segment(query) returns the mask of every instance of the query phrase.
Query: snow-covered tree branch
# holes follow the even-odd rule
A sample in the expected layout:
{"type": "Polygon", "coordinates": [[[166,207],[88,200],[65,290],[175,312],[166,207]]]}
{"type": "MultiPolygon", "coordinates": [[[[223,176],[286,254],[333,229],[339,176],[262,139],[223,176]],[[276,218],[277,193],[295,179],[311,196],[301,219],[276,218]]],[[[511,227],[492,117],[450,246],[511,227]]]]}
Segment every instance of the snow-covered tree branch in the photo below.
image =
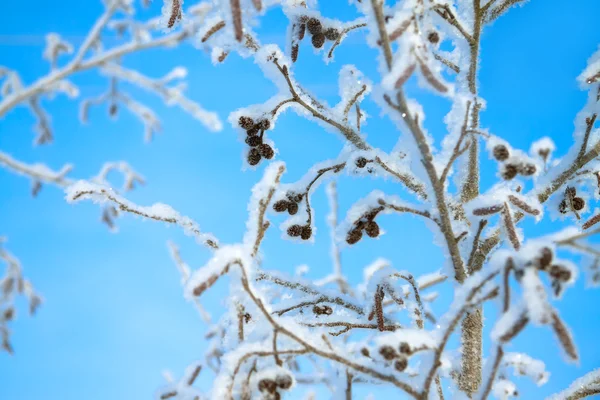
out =
{"type": "MultiPolygon", "coordinates": [[[[124,192],[145,180],[126,163],[107,163],[92,180],[74,180],[69,164],[57,172],[43,165],[27,165],[0,151],[0,165],[31,180],[34,194],[46,183],[64,189],[68,203],[90,200],[103,206],[103,220],[113,228],[113,217],[123,213],[176,226],[211,252],[203,267],[194,269],[186,262],[175,244],[169,243],[170,254],[181,275],[182,295],[197,308],[202,319],[211,326],[205,360],[192,363],[178,380],[171,378],[157,393],[159,399],[280,399],[314,384],[324,384],[334,398],[353,399],[353,385],[386,385],[410,399],[478,398],[516,398],[520,381],[511,376],[524,376],[540,387],[552,378],[544,363],[514,345],[514,339],[529,328],[553,336],[566,363],[577,363],[584,354],[556,306],[580,278],[595,286],[600,285],[600,249],[588,240],[599,233],[600,135],[596,120],[600,111],[600,49],[593,54],[577,81],[589,97],[576,117],[572,145],[559,150],[550,137],[541,137],[525,152],[481,122],[480,115],[490,106],[481,95],[478,81],[482,33],[524,1],[352,0],[358,18],[346,21],[322,15],[316,0],[212,0],[189,7],[181,0],[164,0],[163,15],[148,22],[115,19],[116,12],[132,12],[132,1],[112,0],[78,49],[53,33],[43,57],[51,64],[51,73],[28,86],[21,84],[17,72],[4,69],[4,97],[0,102],[0,117],[18,105],[27,105],[38,120],[38,143],[48,142],[53,136],[41,99],[59,91],[75,96],[79,90],[68,80],[79,71],[97,68],[109,81],[107,92],[82,104],[82,119],[87,120],[90,107],[106,102],[112,115],[123,105],[143,121],[148,139],[161,127],[156,113],[121,90],[121,82],[135,85],[190,114],[209,130],[221,130],[219,119],[184,94],[184,86],[172,82],[186,77],[186,68],[178,67],[158,79],[121,64],[121,56],[149,48],[175,46],[190,38],[200,42],[218,68],[232,53],[258,65],[277,93],[261,103],[230,111],[228,121],[244,146],[243,159],[251,174],[262,166],[264,171],[250,194],[245,234],[238,242],[226,243],[200,229],[199,223],[164,203],[141,207],[107,184],[108,171],[117,170],[124,175],[124,192]],[[412,265],[401,269],[382,257],[363,269],[363,282],[351,282],[340,257],[348,246],[365,246],[385,233],[386,223],[412,217],[430,229],[445,261],[418,278],[412,265]],[[275,142],[278,120],[287,118],[288,109],[339,139],[342,150],[313,165],[299,180],[288,179],[275,142]],[[332,268],[324,270],[319,281],[304,278],[305,268],[291,274],[263,267],[264,243],[275,218],[281,219],[282,236],[300,246],[319,240],[329,241],[332,268]],[[312,93],[296,74],[311,47],[327,67],[338,71],[338,102],[332,105],[312,93]],[[353,65],[338,66],[333,57],[349,36],[361,31],[366,44],[379,54],[373,62],[380,76],[369,77],[353,65]],[[341,177],[387,179],[398,187],[398,194],[388,192],[388,186],[357,200],[341,218],[336,181],[341,177]],[[451,103],[442,131],[428,132],[424,109],[406,83],[412,80],[451,103]],[[288,21],[285,47],[261,41],[258,26],[271,8],[280,10],[288,21]],[[390,150],[379,148],[367,140],[368,121],[377,118],[389,119],[397,130],[397,144],[390,150]],[[230,282],[224,316],[209,315],[202,303],[204,295],[222,281],[230,282]],[[325,183],[329,202],[328,235],[317,233],[314,194],[325,183]],[[100,33],[109,27],[132,37],[113,49],[103,49],[100,33]],[[555,228],[538,237],[524,234],[526,221],[551,221],[555,228]],[[450,305],[436,304],[439,289],[453,292],[450,305]],[[199,385],[198,375],[213,372],[212,386],[199,385]],[[367,115],[363,103],[375,102],[378,114],[367,115]],[[59,66],[60,55],[74,54],[64,67],[59,66]],[[494,309],[493,318],[483,316],[487,309],[494,309]],[[484,323],[491,327],[489,336],[483,332],[484,323]],[[485,174],[494,184],[483,184],[485,174]]],[[[17,292],[7,281],[22,281],[19,263],[0,247],[0,257],[9,267],[1,287],[6,299],[0,324],[5,349],[9,350],[7,322],[12,318],[12,299],[17,292]]],[[[552,399],[580,399],[600,393],[600,377],[594,370],[552,399]]],[[[18,290],[38,305],[40,300],[26,281],[18,290]]]]}

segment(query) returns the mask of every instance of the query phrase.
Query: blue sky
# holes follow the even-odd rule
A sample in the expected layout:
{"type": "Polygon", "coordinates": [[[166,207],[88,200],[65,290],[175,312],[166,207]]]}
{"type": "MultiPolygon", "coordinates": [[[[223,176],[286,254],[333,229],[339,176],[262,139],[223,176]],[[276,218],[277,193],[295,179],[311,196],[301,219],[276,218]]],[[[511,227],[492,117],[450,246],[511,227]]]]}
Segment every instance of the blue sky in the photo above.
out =
{"type": "MultiPolygon", "coordinates": [[[[99,208],[91,204],[68,205],[59,189],[44,187],[37,199],[31,199],[28,180],[0,169],[0,234],[9,236],[8,248],[21,259],[26,274],[47,300],[35,318],[26,317],[24,303],[13,327],[14,357],[0,352],[0,400],[148,399],[163,382],[160,372],[167,368],[176,375],[203,354],[205,326],[183,298],[176,269],[169,258],[165,242],[170,239],[181,245],[183,257],[194,267],[200,267],[209,255],[176,229],[126,216],[118,221],[120,232],[112,235],[99,221],[99,208]]],[[[25,108],[17,108],[0,122],[0,149],[26,162],[42,161],[56,169],[68,162],[75,163],[74,177],[85,178],[94,175],[105,161],[126,159],[147,178],[148,184],[128,195],[139,204],[168,203],[226,242],[239,241],[243,235],[250,188],[260,177],[260,171],[241,171],[243,145],[229,125],[219,134],[209,133],[195,120],[176,109],[163,107],[159,99],[131,90],[156,109],[163,120],[163,133],[144,145],[142,126],[124,111],[112,122],[103,108],[93,110],[88,126],[78,123],[78,103],[60,97],[45,105],[52,114],[56,142],[46,147],[32,147],[34,120],[25,108]]],[[[600,42],[597,20],[600,4],[597,0],[559,1],[534,1],[514,10],[486,29],[482,41],[480,84],[488,106],[481,123],[519,148],[528,149],[531,142],[545,135],[553,137],[562,155],[571,143],[574,116],[585,102],[586,94],[578,89],[575,79],[600,42]]],[[[17,70],[27,83],[49,70],[41,58],[45,33],[55,31],[77,43],[81,40],[101,10],[100,1],[62,0],[59,5],[40,0],[30,0],[27,4],[4,1],[0,9],[0,64],[17,70]]],[[[154,51],[128,57],[124,64],[142,69],[149,76],[161,76],[179,63],[189,67],[189,96],[226,119],[230,110],[267,100],[276,90],[251,61],[232,56],[223,66],[213,68],[207,53],[187,45],[176,50],[154,51]]],[[[600,346],[596,345],[600,322],[600,291],[585,290],[581,281],[556,305],[573,331],[583,357],[579,365],[565,365],[550,330],[530,327],[511,347],[510,351],[525,351],[544,360],[552,374],[550,383],[539,389],[524,383],[522,398],[537,399],[565,387],[574,378],[600,365],[600,346]]],[[[417,275],[439,269],[443,265],[442,252],[430,245],[432,236],[417,219],[395,216],[380,219],[387,234],[377,241],[364,241],[343,253],[343,267],[354,283],[362,278],[362,268],[379,256],[390,259],[397,268],[407,269],[417,275]]],[[[297,181],[313,163],[335,157],[343,145],[339,137],[289,113],[280,119],[271,136],[288,167],[285,182],[297,181]]],[[[269,230],[264,246],[265,267],[289,272],[302,263],[311,266],[310,277],[321,277],[331,270],[325,215],[329,212],[322,187],[313,195],[318,232],[316,244],[300,245],[281,240],[278,229],[269,230]]],[[[325,67],[307,46],[302,49],[296,73],[299,80],[319,96],[332,100],[337,96],[337,74],[342,65],[352,63],[376,82],[375,51],[361,46],[362,33],[356,33],[337,50],[336,62],[325,67]]],[[[343,177],[339,183],[341,212],[375,188],[402,195],[402,189],[393,183],[343,177]]],[[[363,106],[374,118],[363,128],[372,144],[390,150],[398,135],[370,101],[363,106]]],[[[444,131],[443,118],[450,104],[420,91],[410,82],[408,90],[417,92],[427,114],[427,128],[437,140],[444,131]]],[[[283,44],[286,22],[277,10],[267,16],[268,25],[259,29],[266,40],[283,44]]],[[[106,80],[91,72],[74,77],[84,96],[96,96],[106,89],[106,80]]],[[[323,0],[325,16],[332,16],[339,6],[346,20],[355,15],[345,0],[323,0]]],[[[218,313],[228,286],[221,283],[202,301],[218,313]]],[[[523,225],[531,235],[560,228],[560,223],[545,222],[523,225]]],[[[159,0],[144,15],[151,17],[160,11],[159,0]]],[[[201,384],[210,385],[211,374],[202,373],[201,384]]],[[[492,182],[492,171],[483,177],[484,183],[492,182]]],[[[443,296],[437,309],[441,311],[448,298],[443,296]]],[[[274,215],[275,226],[283,221],[274,215]]]]}

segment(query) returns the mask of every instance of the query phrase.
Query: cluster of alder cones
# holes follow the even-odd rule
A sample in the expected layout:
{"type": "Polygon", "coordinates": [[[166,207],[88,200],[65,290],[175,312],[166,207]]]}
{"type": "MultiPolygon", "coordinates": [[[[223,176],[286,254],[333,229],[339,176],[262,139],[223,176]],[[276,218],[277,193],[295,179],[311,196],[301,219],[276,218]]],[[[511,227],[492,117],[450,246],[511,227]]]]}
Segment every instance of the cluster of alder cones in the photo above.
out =
{"type": "Polygon", "coordinates": [[[247,136],[245,141],[250,147],[247,157],[248,164],[255,166],[260,162],[262,158],[268,159],[272,159],[275,153],[273,149],[270,145],[263,142],[265,131],[269,129],[271,125],[269,119],[262,119],[255,122],[251,117],[245,116],[241,116],[238,122],[240,127],[242,127],[246,132],[247,136]]]}
{"type": "MultiPolygon", "coordinates": [[[[286,199],[279,200],[274,203],[273,206],[274,211],[279,212],[288,212],[289,215],[296,215],[299,209],[299,204],[304,198],[304,194],[301,194],[292,192],[288,192],[286,195],[286,199]]],[[[312,229],[309,222],[305,225],[293,224],[287,230],[287,234],[292,237],[299,237],[303,240],[307,240],[311,238],[312,234],[312,229]]]]}
{"type": "MultiPolygon", "coordinates": [[[[392,346],[388,345],[384,345],[379,348],[379,353],[383,359],[389,362],[395,361],[393,365],[397,371],[402,372],[407,368],[408,364],[408,359],[414,354],[418,351],[426,350],[426,347],[417,349],[412,348],[407,342],[401,342],[397,349],[392,346]]],[[[366,357],[370,357],[369,351],[366,347],[361,350],[361,354],[366,357]]]]}
{"type": "Polygon", "coordinates": [[[493,156],[495,159],[503,164],[501,175],[504,180],[511,180],[518,175],[526,176],[526,177],[534,175],[537,171],[537,168],[535,164],[529,162],[525,162],[510,160],[510,150],[506,145],[498,144],[493,149],[493,156]]]}
{"type": "Polygon", "coordinates": [[[580,211],[584,208],[586,204],[584,199],[577,196],[577,190],[573,187],[567,187],[565,190],[565,198],[560,202],[559,207],[559,213],[565,214],[571,211],[576,212],[580,211]]]}
{"type": "MultiPolygon", "coordinates": [[[[529,265],[534,267],[540,271],[546,272],[552,280],[552,287],[556,295],[559,295],[562,289],[562,285],[570,280],[572,276],[571,270],[564,266],[557,263],[553,263],[554,259],[554,255],[552,249],[544,246],[529,265]]],[[[523,272],[518,270],[516,275],[519,280],[523,272]]]]}
{"type": "Polygon", "coordinates": [[[299,46],[298,42],[304,39],[305,34],[307,29],[311,37],[311,44],[317,49],[322,48],[326,41],[326,40],[335,41],[339,39],[341,34],[338,29],[330,27],[331,28],[325,28],[319,19],[313,17],[303,16],[299,18],[299,26],[295,33],[296,35],[292,48],[291,56],[294,63],[298,57],[299,46]]]}
{"type": "Polygon", "coordinates": [[[384,207],[378,207],[365,215],[355,222],[354,226],[348,233],[346,237],[346,242],[351,245],[355,244],[362,239],[363,235],[363,231],[370,237],[375,238],[380,235],[380,228],[378,224],[374,220],[376,216],[384,207]]]}
{"type": "Polygon", "coordinates": [[[293,383],[292,379],[289,375],[285,374],[279,374],[273,379],[267,379],[269,378],[261,379],[258,383],[258,387],[259,391],[265,395],[264,397],[265,399],[280,400],[282,395],[279,393],[279,389],[284,390],[290,389],[293,383]]]}

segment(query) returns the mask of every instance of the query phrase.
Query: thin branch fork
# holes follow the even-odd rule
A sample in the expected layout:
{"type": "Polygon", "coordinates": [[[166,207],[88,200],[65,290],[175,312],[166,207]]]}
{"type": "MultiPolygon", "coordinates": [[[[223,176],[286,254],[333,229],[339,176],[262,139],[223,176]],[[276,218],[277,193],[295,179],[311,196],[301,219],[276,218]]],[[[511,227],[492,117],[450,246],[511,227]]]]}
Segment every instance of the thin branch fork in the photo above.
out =
{"type": "Polygon", "coordinates": [[[474,39],[458,21],[450,8],[447,4],[439,5],[440,4],[433,6],[433,9],[439,16],[445,20],[451,25],[457,29],[465,39],[469,42],[473,42],[474,39]]]}
{"type": "MultiPolygon", "coordinates": [[[[371,148],[362,138],[359,133],[355,132],[351,127],[340,123],[326,116],[304,101],[298,93],[290,77],[287,66],[282,67],[277,59],[274,59],[273,62],[284,77],[286,81],[291,94],[292,98],[289,102],[294,102],[300,105],[311,113],[315,117],[338,129],[346,138],[350,142],[359,150],[370,150],[371,148]]],[[[426,197],[424,187],[412,176],[395,172],[378,157],[377,162],[387,172],[398,178],[402,182],[409,188],[423,197],[426,197]]]]}
{"type": "MultiPolygon", "coordinates": [[[[190,36],[190,32],[187,29],[146,42],[142,42],[132,41],[90,57],[86,60],[82,59],[87,51],[82,51],[81,60],[77,56],[71,62],[64,67],[60,69],[53,70],[50,74],[39,79],[31,85],[9,95],[0,102],[0,117],[4,116],[8,111],[12,109],[17,105],[37,95],[44,93],[47,89],[57,82],[75,73],[84,71],[101,66],[109,62],[120,58],[128,54],[149,49],[161,47],[168,47],[174,44],[182,41],[190,36]]],[[[92,36],[99,26],[95,26],[90,33],[92,36]]],[[[104,21],[102,16],[100,21],[104,21]]]]}

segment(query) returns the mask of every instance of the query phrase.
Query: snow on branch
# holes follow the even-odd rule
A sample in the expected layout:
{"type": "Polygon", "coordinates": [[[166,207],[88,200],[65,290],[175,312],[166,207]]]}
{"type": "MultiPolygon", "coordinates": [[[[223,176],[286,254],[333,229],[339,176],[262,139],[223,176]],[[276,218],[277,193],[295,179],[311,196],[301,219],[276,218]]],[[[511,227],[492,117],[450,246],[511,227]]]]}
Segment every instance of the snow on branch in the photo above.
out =
{"type": "Polygon", "coordinates": [[[599,394],[600,394],[600,369],[597,369],[574,381],[570,386],[570,387],[561,392],[547,398],[547,400],[575,400],[593,396],[599,394]]]}
{"type": "Polygon", "coordinates": [[[137,205],[116,193],[110,188],[103,185],[92,183],[88,181],[78,181],[66,189],[66,200],[70,203],[74,203],[84,200],[90,200],[100,204],[109,203],[115,206],[121,211],[137,215],[144,218],[176,225],[180,226],[186,234],[195,237],[198,243],[203,244],[212,249],[219,249],[218,240],[213,235],[204,233],[201,231],[197,223],[188,217],[182,215],[171,207],[165,204],[159,203],[146,207],[137,205]]]}
{"type": "Polygon", "coordinates": [[[37,293],[30,282],[23,275],[22,268],[19,260],[6,250],[4,246],[7,240],[5,237],[0,237],[0,263],[6,266],[5,271],[0,280],[0,328],[1,350],[13,354],[13,348],[10,341],[10,334],[9,323],[13,321],[17,316],[16,305],[16,300],[18,296],[24,296],[27,300],[29,304],[29,311],[30,315],[34,314],[43,301],[42,297],[37,293]]]}
{"type": "MultiPolygon", "coordinates": [[[[41,103],[42,97],[51,99],[56,93],[65,92],[71,97],[77,97],[79,93],[77,87],[66,80],[79,72],[99,68],[106,69],[126,55],[154,48],[167,48],[176,47],[196,34],[202,25],[209,8],[206,4],[190,7],[185,26],[171,33],[154,33],[160,27],[152,20],[145,23],[127,22],[119,21],[115,16],[122,12],[133,16],[135,10],[131,1],[119,0],[105,1],[105,10],[92,27],[81,45],[76,48],[62,39],[58,34],[52,33],[46,36],[47,45],[43,57],[50,62],[52,68],[48,74],[39,78],[29,85],[23,85],[16,72],[0,67],[0,79],[4,79],[0,101],[0,118],[21,104],[26,104],[38,121],[36,128],[38,135],[34,143],[43,144],[50,142],[53,137],[49,114],[45,111],[41,103]],[[130,28],[133,33],[132,38],[112,47],[104,47],[102,35],[106,28],[112,28],[122,33],[130,28]],[[75,53],[64,65],[59,65],[59,57],[75,53]]],[[[222,130],[222,125],[216,114],[205,110],[198,104],[182,95],[181,88],[164,86],[169,82],[150,80],[137,71],[119,68],[125,79],[133,77],[137,84],[143,87],[152,86],[154,91],[162,96],[167,105],[177,105],[202,123],[211,130],[222,130]]],[[[173,8],[179,10],[174,19],[181,19],[182,0],[174,1],[173,8]]],[[[130,104],[130,108],[136,108],[130,104]]]]}

